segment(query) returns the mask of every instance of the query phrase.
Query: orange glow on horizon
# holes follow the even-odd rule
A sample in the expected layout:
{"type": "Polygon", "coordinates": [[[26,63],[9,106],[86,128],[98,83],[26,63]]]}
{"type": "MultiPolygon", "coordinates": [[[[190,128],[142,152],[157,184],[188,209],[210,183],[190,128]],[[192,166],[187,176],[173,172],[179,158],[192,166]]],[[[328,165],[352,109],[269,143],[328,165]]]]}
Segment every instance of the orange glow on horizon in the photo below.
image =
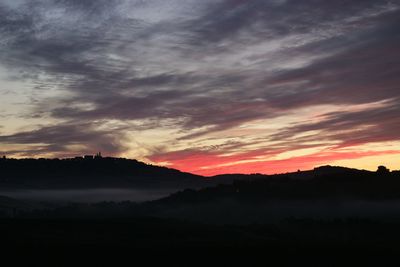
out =
{"type": "Polygon", "coordinates": [[[336,165],[335,162],[340,162],[348,167],[364,169],[375,170],[378,165],[385,165],[392,169],[400,169],[400,166],[394,166],[385,164],[385,162],[395,162],[394,158],[400,158],[400,151],[392,150],[388,151],[376,151],[354,152],[335,152],[319,153],[279,160],[268,160],[243,162],[243,155],[237,155],[225,157],[221,157],[217,155],[199,154],[194,153],[190,155],[189,153],[181,158],[175,157],[172,155],[157,156],[152,158],[155,163],[164,161],[169,163],[168,167],[174,168],[183,171],[205,176],[212,176],[220,174],[237,173],[242,173],[247,174],[254,173],[273,174],[291,172],[299,170],[308,170],[321,165],[336,165]],[[380,163],[375,166],[363,166],[357,161],[370,157],[378,157],[380,163]]]}

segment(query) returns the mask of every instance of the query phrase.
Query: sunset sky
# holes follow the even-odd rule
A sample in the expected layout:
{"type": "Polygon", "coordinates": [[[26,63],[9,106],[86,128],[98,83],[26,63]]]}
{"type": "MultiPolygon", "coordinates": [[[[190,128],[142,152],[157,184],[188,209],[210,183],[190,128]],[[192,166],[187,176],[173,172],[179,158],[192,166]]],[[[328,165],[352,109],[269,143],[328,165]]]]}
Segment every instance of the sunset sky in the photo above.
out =
{"type": "Polygon", "coordinates": [[[400,1],[394,0],[181,0],[0,0],[0,155],[11,157],[69,157],[101,151],[106,156],[126,157],[204,175],[224,173],[274,173],[307,169],[328,164],[375,170],[379,164],[392,169],[400,169],[400,1]]]}

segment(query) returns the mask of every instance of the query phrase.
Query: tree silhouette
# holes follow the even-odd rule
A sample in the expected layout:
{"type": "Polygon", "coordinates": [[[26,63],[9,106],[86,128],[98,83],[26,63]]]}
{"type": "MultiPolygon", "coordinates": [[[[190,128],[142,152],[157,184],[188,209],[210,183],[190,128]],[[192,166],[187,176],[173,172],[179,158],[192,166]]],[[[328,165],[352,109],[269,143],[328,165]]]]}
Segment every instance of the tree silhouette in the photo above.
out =
{"type": "Polygon", "coordinates": [[[379,174],[385,175],[391,172],[390,171],[390,170],[384,166],[382,165],[378,167],[377,172],[379,174]]]}

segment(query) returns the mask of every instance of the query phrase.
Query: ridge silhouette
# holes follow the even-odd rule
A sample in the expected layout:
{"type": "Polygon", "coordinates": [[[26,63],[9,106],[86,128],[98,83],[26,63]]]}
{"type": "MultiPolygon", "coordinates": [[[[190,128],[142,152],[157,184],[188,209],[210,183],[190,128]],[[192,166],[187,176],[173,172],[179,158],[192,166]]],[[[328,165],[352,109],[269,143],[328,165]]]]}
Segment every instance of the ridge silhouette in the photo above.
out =
{"type": "Polygon", "coordinates": [[[89,155],[82,157],[59,159],[47,159],[43,158],[37,159],[10,159],[6,158],[0,159],[0,188],[15,189],[55,189],[78,188],[111,188],[115,187],[126,188],[157,187],[176,187],[180,188],[189,187],[197,187],[202,185],[208,181],[201,176],[183,172],[174,169],[147,164],[133,159],[106,157],[102,157],[100,153],[95,156],[89,155]]]}
{"type": "Polygon", "coordinates": [[[315,168],[311,170],[272,175],[258,174],[224,174],[206,177],[165,167],[148,164],[133,159],[106,157],[102,157],[100,152],[94,156],[88,155],[80,157],[60,159],[56,158],[52,159],[41,158],[37,159],[28,158],[22,159],[0,158],[0,188],[7,189],[57,189],[80,188],[111,188],[116,187],[120,188],[165,187],[176,187],[181,189],[192,188],[199,188],[221,184],[228,184],[236,181],[251,182],[260,180],[260,184],[278,177],[280,182],[288,180],[305,180],[325,176],[325,181],[342,179],[348,182],[360,179],[364,182],[369,182],[378,176],[389,178],[397,176],[399,171],[390,171],[384,166],[379,166],[376,172],[328,165],[315,168]]]}

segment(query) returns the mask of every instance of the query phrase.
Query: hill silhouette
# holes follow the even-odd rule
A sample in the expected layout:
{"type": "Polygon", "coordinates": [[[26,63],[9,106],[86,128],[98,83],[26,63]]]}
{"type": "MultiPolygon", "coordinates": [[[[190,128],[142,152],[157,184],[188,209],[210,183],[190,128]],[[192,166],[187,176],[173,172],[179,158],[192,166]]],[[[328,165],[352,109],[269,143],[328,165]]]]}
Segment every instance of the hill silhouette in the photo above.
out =
{"type": "Polygon", "coordinates": [[[333,166],[328,166],[317,167],[314,170],[265,176],[263,175],[223,175],[233,180],[233,183],[197,190],[187,190],[179,192],[161,200],[165,202],[183,199],[190,199],[196,201],[224,198],[230,198],[251,200],[279,199],[304,199],[327,198],[373,198],[375,199],[400,198],[400,177],[399,172],[374,172],[349,168],[333,166]]]}
{"type": "MultiPolygon", "coordinates": [[[[322,166],[309,171],[272,175],[262,175],[258,174],[248,175],[235,174],[223,175],[223,181],[231,180],[231,183],[211,185],[197,189],[186,189],[173,193],[167,197],[141,203],[134,203],[129,201],[119,202],[110,201],[90,204],[74,204],[37,212],[28,216],[67,218],[93,218],[98,217],[119,218],[148,216],[153,217],[182,219],[210,223],[234,223],[267,222],[294,216],[341,217],[355,215],[363,217],[372,217],[384,215],[397,215],[400,210],[400,172],[374,172],[340,167],[322,166]]],[[[217,182],[221,176],[215,178],[217,182]]]]}
{"type": "Polygon", "coordinates": [[[182,190],[162,199],[147,202],[130,209],[131,214],[136,214],[166,218],[173,218],[210,223],[247,223],[268,222],[289,217],[313,217],[324,218],[354,216],[373,218],[380,216],[398,217],[400,210],[400,172],[375,172],[339,167],[323,166],[309,171],[272,175],[267,176],[255,174],[249,175],[232,174],[223,176],[234,181],[230,184],[222,184],[196,190],[190,189],[182,190]]]}
{"type": "Polygon", "coordinates": [[[117,158],[96,156],[86,158],[82,157],[62,159],[0,159],[0,189],[7,190],[13,190],[26,189],[30,190],[108,188],[132,188],[136,189],[147,188],[158,189],[169,188],[176,191],[187,189],[203,189],[199,191],[185,191],[172,195],[163,201],[183,198],[187,196],[198,199],[208,199],[224,197],[267,198],[278,197],[283,198],[339,197],[383,197],[387,198],[400,196],[399,171],[391,172],[381,165],[376,172],[333,166],[322,166],[312,170],[272,175],[256,174],[226,174],[207,177],[179,171],[175,169],[147,164],[133,159],[117,158]]]}
{"type": "Polygon", "coordinates": [[[197,188],[223,182],[231,182],[231,179],[206,179],[205,177],[169,168],[151,165],[132,159],[105,157],[76,157],[78,158],[58,159],[0,159],[0,189],[66,189],[89,188],[175,188],[176,190],[187,188],[197,188]]]}

